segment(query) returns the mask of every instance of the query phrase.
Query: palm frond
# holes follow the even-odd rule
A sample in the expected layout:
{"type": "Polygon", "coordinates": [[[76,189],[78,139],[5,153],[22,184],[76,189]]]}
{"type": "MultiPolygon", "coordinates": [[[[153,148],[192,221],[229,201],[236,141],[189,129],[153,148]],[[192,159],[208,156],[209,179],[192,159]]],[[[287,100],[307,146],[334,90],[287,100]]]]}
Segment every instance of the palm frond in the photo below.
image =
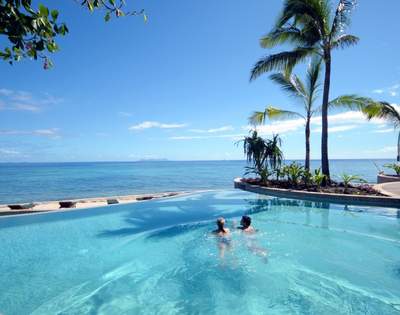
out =
{"type": "Polygon", "coordinates": [[[334,48],[341,48],[343,49],[352,46],[356,45],[359,41],[359,38],[355,36],[347,34],[343,34],[345,35],[341,35],[336,39],[332,42],[331,47],[334,48]]]}
{"type": "Polygon", "coordinates": [[[307,94],[306,92],[307,98],[306,105],[309,111],[311,108],[315,100],[318,96],[320,84],[319,80],[322,60],[321,58],[314,57],[311,62],[307,69],[306,84],[307,94]]]}
{"type": "Polygon", "coordinates": [[[273,30],[269,33],[265,35],[260,39],[260,43],[261,47],[266,48],[270,48],[280,44],[290,42],[288,43],[293,43],[302,44],[303,38],[299,29],[293,26],[288,26],[290,27],[286,27],[278,28],[273,30]]]}
{"type": "Polygon", "coordinates": [[[269,76],[269,77],[272,81],[280,86],[280,88],[291,96],[296,97],[303,98],[304,96],[304,87],[300,80],[296,75],[292,75],[286,72],[287,73],[275,73],[269,76]]]}
{"type": "Polygon", "coordinates": [[[386,120],[393,124],[395,128],[399,128],[400,126],[400,114],[398,110],[392,105],[386,102],[374,102],[370,104],[369,104],[362,109],[362,112],[366,115],[368,120],[375,118],[385,119],[386,120]]]}
{"type": "Polygon", "coordinates": [[[250,124],[255,126],[264,124],[265,122],[266,116],[266,112],[264,111],[256,111],[252,113],[252,114],[248,119],[248,120],[250,124]]]}
{"type": "Polygon", "coordinates": [[[261,59],[256,63],[251,71],[250,81],[254,80],[264,73],[274,70],[282,70],[286,68],[292,69],[296,64],[302,61],[308,56],[315,52],[315,48],[303,47],[299,47],[291,51],[287,51],[267,56],[261,59]]]}
{"type": "Polygon", "coordinates": [[[284,110],[280,109],[275,107],[269,106],[265,111],[267,117],[272,120],[283,120],[295,118],[300,118],[298,117],[305,119],[305,117],[301,114],[297,112],[284,110]]]}
{"type": "Polygon", "coordinates": [[[352,0],[340,0],[336,9],[330,32],[330,37],[333,38],[337,37],[339,34],[343,32],[345,28],[349,26],[350,22],[350,17],[352,9],[356,6],[356,1],[352,0]]]}
{"type": "Polygon", "coordinates": [[[372,107],[374,107],[374,109],[377,102],[370,98],[366,97],[359,96],[354,94],[350,94],[348,95],[343,95],[336,98],[330,101],[328,105],[331,108],[342,108],[353,110],[360,110],[364,112],[366,108],[370,107],[371,112],[372,114],[372,107]]]}
{"type": "Polygon", "coordinates": [[[327,22],[329,22],[329,6],[326,0],[286,0],[284,3],[283,10],[281,15],[277,22],[277,26],[284,26],[289,20],[293,19],[297,22],[303,22],[302,17],[309,17],[308,21],[312,20],[315,28],[317,28],[322,36],[326,31],[327,27],[327,22]]]}

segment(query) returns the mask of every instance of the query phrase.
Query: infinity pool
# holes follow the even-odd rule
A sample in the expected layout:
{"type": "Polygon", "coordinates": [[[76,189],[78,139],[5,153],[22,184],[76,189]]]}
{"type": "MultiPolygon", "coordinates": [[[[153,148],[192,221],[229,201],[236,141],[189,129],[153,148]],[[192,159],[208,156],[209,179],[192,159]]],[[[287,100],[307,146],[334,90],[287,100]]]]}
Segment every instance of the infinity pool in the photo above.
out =
{"type": "Polygon", "coordinates": [[[182,197],[101,208],[6,218],[0,218],[0,313],[5,314],[254,314],[400,314],[400,222],[389,209],[360,208],[266,197],[244,192],[230,190],[193,194],[182,197]],[[222,252],[217,239],[208,233],[214,226],[215,217],[224,215],[229,223],[240,218],[245,213],[251,215],[254,225],[259,231],[252,239],[240,233],[233,233],[231,242],[222,252]],[[269,253],[266,258],[253,248],[269,253]]]}

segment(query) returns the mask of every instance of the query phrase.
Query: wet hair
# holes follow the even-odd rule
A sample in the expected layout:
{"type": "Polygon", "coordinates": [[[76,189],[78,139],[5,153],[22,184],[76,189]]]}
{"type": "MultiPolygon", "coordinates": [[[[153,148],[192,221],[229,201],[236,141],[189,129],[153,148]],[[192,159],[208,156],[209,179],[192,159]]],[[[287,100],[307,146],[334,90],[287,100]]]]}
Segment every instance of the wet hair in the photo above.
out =
{"type": "Polygon", "coordinates": [[[242,217],[242,221],[245,225],[250,226],[251,224],[251,218],[249,216],[245,215],[243,216],[242,217]]]}
{"type": "Polygon", "coordinates": [[[224,230],[225,219],[222,217],[221,217],[217,219],[216,223],[218,227],[220,230],[224,230]]]}

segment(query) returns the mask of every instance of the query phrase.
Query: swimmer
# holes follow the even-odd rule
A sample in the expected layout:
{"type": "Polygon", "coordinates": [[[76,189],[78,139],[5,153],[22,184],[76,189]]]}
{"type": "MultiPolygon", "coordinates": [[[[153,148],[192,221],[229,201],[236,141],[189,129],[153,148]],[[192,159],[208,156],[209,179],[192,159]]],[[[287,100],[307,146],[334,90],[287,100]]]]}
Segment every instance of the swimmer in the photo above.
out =
{"type": "Polygon", "coordinates": [[[219,217],[216,222],[217,226],[217,229],[212,232],[218,236],[225,236],[230,234],[230,230],[227,228],[225,228],[225,220],[223,217],[219,217]]]}
{"type": "Polygon", "coordinates": [[[252,234],[256,232],[256,228],[255,230],[251,225],[251,219],[249,216],[245,215],[241,217],[240,226],[236,228],[241,230],[247,233],[252,234]]]}
{"type": "Polygon", "coordinates": [[[219,217],[216,222],[217,226],[217,229],[212,232],[212,233],[218,237],[218,241],[217,245],[219,252],[219,256],[222,260],[223,259],[225,255],[225,251],[230,249],[231,247],[230,231],[229,229],[225,227],[225,220],[223,217],[219,217]]]}
{"type": "Polygon", "coordinates": [[[267,257],[268,253],[266,249],[258,245],[258,243],[255,235],[254,234],[258,231],[252,226],[251,225],[251,219],[249,216],[245,215],[241,217],[240,226],[236,228],[240,230],[243,232],[247,235],[245,242],[246,247],[253,253],[259,257],[263,257],[265,262],[268,262],[267,257]]]}

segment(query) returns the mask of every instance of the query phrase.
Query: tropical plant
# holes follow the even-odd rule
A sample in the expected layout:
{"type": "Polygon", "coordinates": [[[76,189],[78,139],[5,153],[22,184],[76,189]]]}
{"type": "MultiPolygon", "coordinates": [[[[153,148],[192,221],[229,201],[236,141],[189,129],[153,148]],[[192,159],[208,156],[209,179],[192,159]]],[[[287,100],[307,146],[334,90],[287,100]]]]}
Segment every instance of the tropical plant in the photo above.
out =
{"type": "Polygon", "coordinates": [[[344,173],[340,176],[340,178],[344,186],[344,191],[345,193],[348,191],[349,185],[353,182],[367,183],[366,182],[366,180],[365,180],[361,177],[358,175],[352,175],[344,173]]]}
{"type": "MultiPolygon", "coordinates": [[[[39,4],[37,9],[32,6],[32,0],[0,0],[0,34],[7,38],[1,43],[5,43],[6,47],[0,49],[0,58],[7,61],[11,64],[24,58],[29,58],[37,60],[39,58],[44,60],[44,69],[51,68],[52,64],[45,53],[55,53],[59,48],[55,41],[56,37],[65,35],[69,32],[65,23],[59,23],[58,18],[59,12],[54,9],[50,10],[46,5],[39,4]]],[[[97,9],[105,11],[104,18],[106,22],[110,20],[112,16],[119,17],[127,15],[142,15],[146,21],[147,18],[143,10],[138,11],[134,10],[130,11],[124,10],[125,0],[82,0],[79,4],[92,12],[97,9]]]]}
{"type": "Polygon", "coordinates": [[[308,186],[313,183],[312,180],[312,172],[311,174],[310,170],[304,169],[303,176],[302,174],[302,179],[305,185],[308,186]]]}
{"type": "Polygon", "coordinates": [[[319,189],[324,181],[325,181],[326,177],[327,176],[323,174],[320,168],[314,170],[314,175],[313,173],[312,180],[313,182],[317,187],[319,189]]]}
{"type": "Polygon", "coordinates": [[[303,176],[304,172],[304,167],[298,163],[296,162],[292,162],[292,163],[283,167],[283,172],[287,178],[289,182],[290,183],[295,186],[297,186],[300,182],[300,180],[303,176]]]}
{"type": "Polygon", "coordinates": [[[338,48],[345,48],[356,44],[359,39],[355,36],[344,33],[345,28],[349,24],[351,11],[355,5],[355,0],[340,0],[335,10],[331,6],[329,0],[285,0],[282,11],[275,26],[269,33],[262,37],[260,43],[263,48],[271,48],[281,44],[290,44],[294,46],[292,50],[280,52],[275,54],[269,55],[259,60],[252,69],[250,81],[265,73],[274,70],[291,69],[297,64],[303,61],[308,57],[317,55],[321,57],[325,66],[325,72],[321,113],[322,117],[321,154],[322,172],[326,175],[328,180],[330,176],[328,153],[328,110],[330,86],[332,54],[332,50],[338,48]]]}
{"type": "Polygon", "coordinates": [[[260,168],[253,166],[246,166],[244,175],[255,174],[255,175],[260,177],[260,178],[263,183],[267,183],[268,182],[268,178],[273,174],[268,168],[269,167],[264,166],[260,168]]]}
{"type": "Polygon", "coordinates": [[[391,169],[396,173],[396,175],[400,176],[400,164],[396,163],[387,163],[389,164],[385,164],[384,167],[391,169]]]}
{"type": "Polygon", "coordinates": [[[283,154],[280,148],[281,144],[281,140],[279,135],[274,135],[272,139],[264,139],[258,136],[257,130],[254,130],[251,135],[243,139],[243,149],[246,156],[247,162],[253,164],[251,167],[246,167],[246,173],[244,174],[254,173],[260,176],[265,183],[268,179],[268,177],[274,173],[276,169],[280,169],[283,159],[283,154]]]}
{"type": "MultiPolygon", "coordinates": [[[[378,118],[383,119],[387,121],[392,124],[395,129],[400,129],[400,113],[398,109],[393,105],[386,102],[375,102],[361,108],[362,112],[366,115],[368,120],[370,120],[374,118],[378,118]]],[[[400,161],[400,130],[399,131],[397,145],[397,161],[400,161]]]]}

